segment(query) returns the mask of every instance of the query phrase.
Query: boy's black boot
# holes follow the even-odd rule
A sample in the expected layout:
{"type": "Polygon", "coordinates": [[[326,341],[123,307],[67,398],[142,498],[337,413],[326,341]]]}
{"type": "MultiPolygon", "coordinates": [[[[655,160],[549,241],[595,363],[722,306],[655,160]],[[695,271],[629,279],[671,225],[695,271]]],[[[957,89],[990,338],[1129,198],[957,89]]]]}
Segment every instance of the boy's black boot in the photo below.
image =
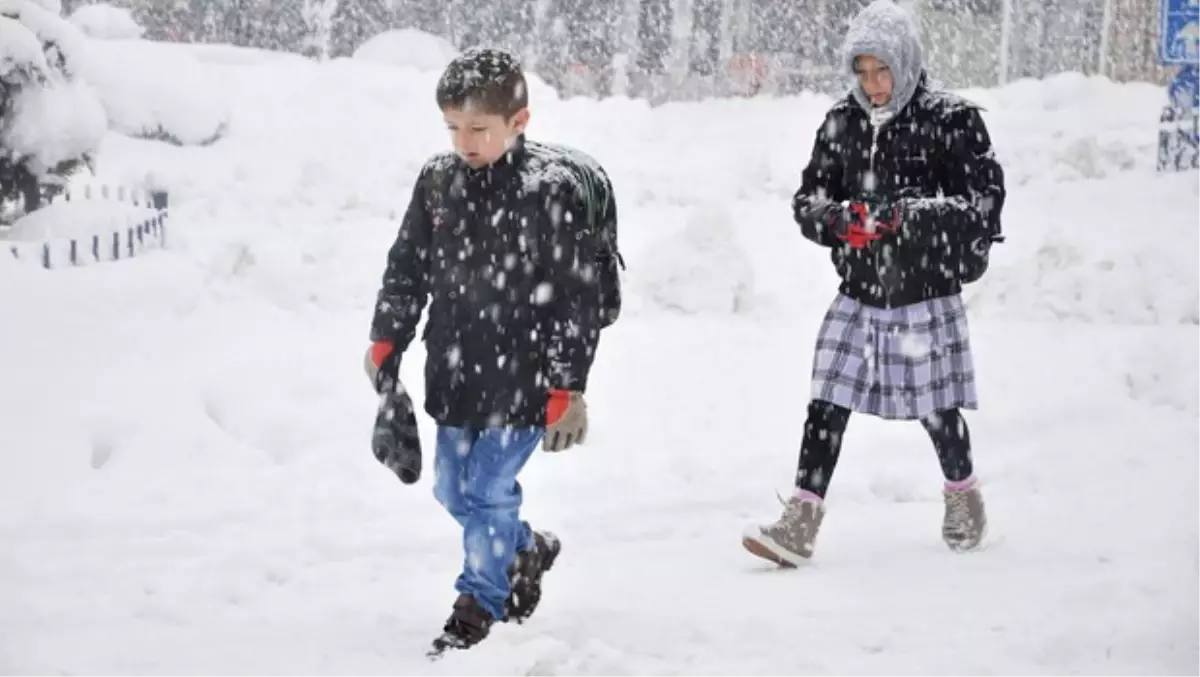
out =
{"type": "Polygon", "coordinates": [[[542,591],[542,576],[551,569],[561,550],[561,540],[551,532],[533,532],[534,547],[530,551],[519,553],[514,562],[510,581],[511,591],[506,606],[506,620],[512,620],[519,624],[531,617],[540,602],[542,591]]]}
{"type": "Polygon", "coordinates": [[[437,656],[449,649],[467,649],[477,644],[487,637],[494,620],[490,613],[481,607],[472,595],[462,594],[455,601],[452,613],[444,626],[442,635],[434,640],[430,656],[437,656]]]}

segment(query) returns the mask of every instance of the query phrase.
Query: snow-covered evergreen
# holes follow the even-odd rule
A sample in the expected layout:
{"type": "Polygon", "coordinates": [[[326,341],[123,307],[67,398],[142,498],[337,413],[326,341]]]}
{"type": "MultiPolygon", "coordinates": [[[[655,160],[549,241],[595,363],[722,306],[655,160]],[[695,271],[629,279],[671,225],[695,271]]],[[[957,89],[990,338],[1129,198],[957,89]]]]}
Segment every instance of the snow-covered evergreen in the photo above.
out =
{"type": "Polygon", "coordinates": [[[80,76],[86,38],[79,29],[57,13],[61,8],[55,3],[47,5],[27,0],[0,0],[0,218],[8,222],[17,214],[35,209],[60,190],[66,179],[86,166],[97,149],[107,127],[107,117],[95,90],[80,76]]]}

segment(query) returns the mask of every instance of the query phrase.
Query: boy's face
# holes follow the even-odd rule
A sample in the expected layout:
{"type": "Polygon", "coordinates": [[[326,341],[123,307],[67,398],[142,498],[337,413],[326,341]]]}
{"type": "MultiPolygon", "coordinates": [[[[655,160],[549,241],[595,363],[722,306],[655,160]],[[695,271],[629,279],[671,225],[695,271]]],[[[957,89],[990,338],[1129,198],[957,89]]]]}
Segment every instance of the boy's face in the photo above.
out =
{"type": "Polygon", "coordinates": [[[875,107],[887,105],[892,96],[894,84],[892,74],[888,66],[874,56],[864,55],[858,57],[855,62],[855,69],[860,85],[870,101],[875,107]]]}
{"type": "Polygon", "coordinates": [[[444,118],[449,131],[454,149],[470,167],[477,169],[489,165],[497,161],[508,149],[515,138],[524,131],[529,119],[529,108],[523,108],[507,119],[502,115],[477,112],[461,109],[448,108],[443,110],[444,118]]]}

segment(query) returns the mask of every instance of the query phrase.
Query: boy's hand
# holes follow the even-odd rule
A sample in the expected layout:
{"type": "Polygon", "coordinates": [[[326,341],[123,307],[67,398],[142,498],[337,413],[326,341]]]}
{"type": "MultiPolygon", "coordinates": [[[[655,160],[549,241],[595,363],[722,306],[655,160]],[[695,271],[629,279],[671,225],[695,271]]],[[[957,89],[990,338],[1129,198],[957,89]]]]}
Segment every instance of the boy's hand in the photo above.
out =
{"type": "Polygon", "coordinates": [[[364,357],[364,368],[376,392],[381,394],[390,380],[393,384],[398,378],[400,355],[395,352],[393,341],[376,341],[368,349],[364,357]]]}
{"type": "Polygon", "coordinates": [[[546,429],[543,441],[543,449],[552,453],[568,449],[576,444],[582,444],[586,437],[588,423],[586,403],[581,392],[558,390],[550,390],[546,411],[546,429]]]}

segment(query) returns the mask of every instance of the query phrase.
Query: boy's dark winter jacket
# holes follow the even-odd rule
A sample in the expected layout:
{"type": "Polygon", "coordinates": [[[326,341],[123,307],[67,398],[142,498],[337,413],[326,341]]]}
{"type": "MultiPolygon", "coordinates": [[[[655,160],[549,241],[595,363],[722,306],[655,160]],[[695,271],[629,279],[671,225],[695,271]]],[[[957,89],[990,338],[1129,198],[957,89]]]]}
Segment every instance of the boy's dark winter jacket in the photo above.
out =
{"type": "Polygon", "coordinates": [[[431,301],[423,338],[427,349],[425,411],[441,425],[474,427],[541,426],[545,424],[545,406],[548,389],[585,390],[603,319],[597,266],[616,264],[598,253],[606,247],[588,230],[589,214],[609,220],[615,230],[616,211],[609,179],[595,162],[580,152],[524,140],[523,135],[497,163],[474,170],[452,154],[435,155],[421,170],[396,240],[389,252],[370,333],[371,340],[393,340],[396,351],[403,352],[411,342],[427,298],[431,301]]]}
{"type": "Polygon", "coordinates": [[[868,305],[891,308],[960,292],[963,284],[977,280],[987,266],[987,252],[1000,233],[1000,213],[1005,198],[1004,175],[994,155],[987,129],[976,106],[956,96],[928,90],[922,75],[910,101],[876,131],[869,114],[852,94],[832,107],[817,133],[810,162],[803,171],[802,184],[793,199],[794,215],[805,237],[831,249],[831,258],[842,280],[839,291],[868,305]],[[888,234],[866,247],[856,248],[838,238],[831,227],[844,201],[882,203],[886,215],[898,206],[901,224],[898,234],[888,234]]]}

